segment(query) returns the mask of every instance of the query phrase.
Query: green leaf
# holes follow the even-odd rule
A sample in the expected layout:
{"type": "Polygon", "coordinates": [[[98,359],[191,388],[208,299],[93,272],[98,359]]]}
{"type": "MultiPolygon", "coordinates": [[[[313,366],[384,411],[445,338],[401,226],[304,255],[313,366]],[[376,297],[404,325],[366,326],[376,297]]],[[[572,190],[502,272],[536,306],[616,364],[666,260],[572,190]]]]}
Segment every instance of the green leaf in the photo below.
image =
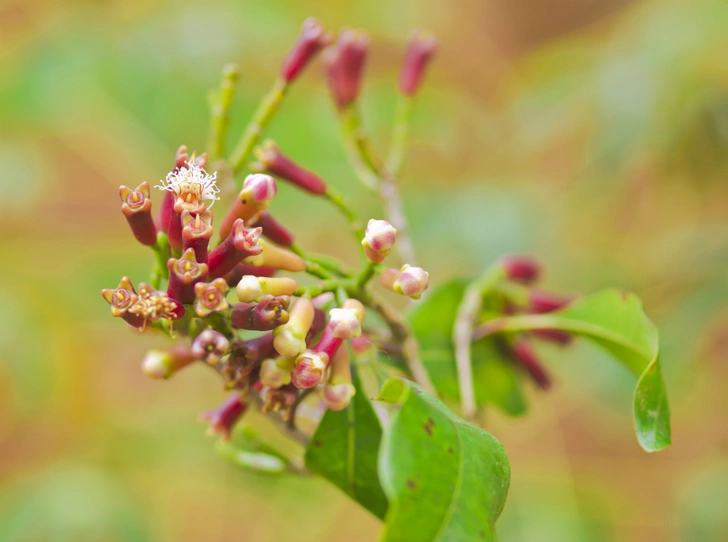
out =
{"type": "Polygon", "coordinates": [[[310,470],[323,476],[379,518],[384,518],[387,508],[387,500],[379,483],[377,472],[377,457],[382,435],[380,422],[354,371],[354,385],[357,391],[347,409],[339,411],[327,410],[316,430],[305,453],[305,464],[310,470]]]}
{"type": "Polygon", "coordinates": [[[391,422],[383,437],[379,459],[379,473],[381,482],[390,504],[382,538],[382,542],[420,542],[474,540],[495,541],[494,525],[504,506],[510,480],[510,468],[503,446],[490,434],[458,417],[439,400],[425,392],[412,382],[394,378],[385,383],[378,399],[396,405],[391,422]]]}
{"type": "MultiPolygon", "coordinates": [[[[459,404],[460,398],[452,336],[456,314],[467,285],[466,280],[453,280],[438,288],[417,304],[409,316],[409,321],[420,346],[420,357],[434,384],[439,395],[448,400],[459,404]]],[[[504,359],[492,338],[487,338],[474,344],[472,348],[472,356],[475,396],[477,405],[492,404],[511,415],[520,415],[526,412],[527,407],[518,375],[511,364],[504,359]]]]}
{"type": "Polygon", "coordinates": [[[641,446],[648,452],[658,451],[671,444],[670,418],[665,385],[660,370],[658,357],[659,349],[659,340],[657,328],[644,313],[640,300],[633,294],[611,289],[607,289],[583,297],[560,311],[546,314],[513,316],[500,319],[497,326],[498,331],[517,331],[556,328],[586,337],[605,348],[639,377],[634,396],[633,409],[636,435],[641,446]]]}

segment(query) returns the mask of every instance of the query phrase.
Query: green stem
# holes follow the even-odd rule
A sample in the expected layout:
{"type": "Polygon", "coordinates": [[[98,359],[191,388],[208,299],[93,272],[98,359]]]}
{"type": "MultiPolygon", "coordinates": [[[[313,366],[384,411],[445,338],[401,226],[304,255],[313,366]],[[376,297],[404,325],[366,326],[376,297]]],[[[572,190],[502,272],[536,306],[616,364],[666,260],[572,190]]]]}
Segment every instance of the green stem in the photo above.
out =
{"type": "Polygon", "coordinates": [[[237,173],[242,169],[246,162],[255,145],[258,141],[263,131],[275,115],[279,108],[286,94],[288,87],[287,82],[279,78],[275,82],[272,88],[263,99],[233,152],[230,158],[230,162],[233,173],[237,173]]]}
{"type": "Polygon", "coordinates": [[[386,162],[388,171],[395,176],[400,172],[404,158],[408,139],[410,122],[413,106],[413,97],[400,94],[395,113],[395,121],[393,127],[390,152],[386,162]]]}
{"type": "Polygon", "coordinates": [[[356,284],[359,289],[362,289],[373,276],[377,268],[377,264],[373,262],[368,261],[364,268],[361,272],[356,279],[356,284]]]}
{"type": "Polygon", "coordinates": [[[353,281],[349,280],[344,281],[335,279],[328,279],[314,285],[306,287],[300,287],[295,290],[293,296],[313,298],[327,292],[334,292],[343,287],[347,291],[354,289],[355,285],[353,281]]]}
{"type": "Polygon", "coordinates": [[[222,157],[224,153],[225,141],[229,124],[229,112],[231,105],[235,87],[239,73],[238,65],[230,64],[223,69],[223,76],[220,87],[215,93],[211,110],[211,123],[208,138],[207,148],[211,161],[215,161],[222,157]]]}
{"type": "Polygon", "coordinates": [[[379,183],[377,162],[373,157],[373,150],[367,139],[357,110],[352,106],[340,112],[342,135],[349,160],[356,175],[365,187],[375,192],[379,183]]]}
{"type": "Polygon", "coordinates": [[[154,252],[156,257],[156,264],[152,273],[151,284],[153,288],[160,289],[163,281],[167,280],[169,271],[167,266],[167,262],[170,254],[167,234],[163,232],[159,232],[157,238],[157,243],[150,247],[154,252]]]}
{"type": "Polygon", "coordinates": [[[357,214],[347,198],[340,192],[332,187],[328,187],[324,197],[336,206],[344,215],[350,224],[353,232],[358,242],[360,242],[364,237],[364,230],[360,222],[357,214]]]}
{"type": "Polygon", "coordinates": [[[474,326],[482,308],[483,298],[490,292],[494,290],[504,277],[503,267],[497,263],[486,270],[482,276],[469,284],[466,289],[456,315],[452,338],[455,351],[456,364],[463,416],[470,419],[475,416],[477,407],[475,400],[475,393],[473,381],[471,353],[471,343],[474,326]]]}

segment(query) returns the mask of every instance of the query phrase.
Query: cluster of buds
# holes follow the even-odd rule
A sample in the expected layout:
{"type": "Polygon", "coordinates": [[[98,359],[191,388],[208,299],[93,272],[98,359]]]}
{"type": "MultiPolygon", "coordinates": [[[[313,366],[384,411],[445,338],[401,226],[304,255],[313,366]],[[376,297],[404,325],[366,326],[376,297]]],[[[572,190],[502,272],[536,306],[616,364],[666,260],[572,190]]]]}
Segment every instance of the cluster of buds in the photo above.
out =
{"type": "MultiPolygon", "coordinates": [[[[507,315],[518,314],[542,314],[557,311],[565,307],[574,300],[573,296],[566,295],[533,288],[540,278],[542,273],[541,265],[534,259],[526,256],[508,255],[501,258],[499,263],[500,271],[506,282],[502,312],[507,315]]],[[[504,346],[511,360],[524,370],[541,389],[548,389],[551,385],[551,380],[530,339],[535,338],[551,342],[563,346],[571,343],[573,336],[567,332],[557,329],[539,329],[519,336],[504,346]]],[[[481,329],[487,332],[488,326],[486,322],[481,329]]],[[[476,329],[475,339],[480,334],[476,329]]]]}
{"type": "MultiPolygon", "coordinates": [[[[369,280],[378,273],[385,289],[417,300],[428,287],[428,274],[420,268],[405,265],[398,269],[379,266],[392,253],[398,231],[386,220],[370,220],[361,240],[362,252],[368,261],[357,277],[340,262],[327,269],[309,259],[297,244],[292,231],[277,220],[269,209],[278,192],[278,179],[311,196],[331,199],[331,189],[321,177],[283,153],[273,140],[256,147],[262,126],[252,123],[250,146],[242,145],[241,158],[254,151],[256,159],[235,198],[220,217],[214,217],[213,207],[221,198],[216,171],[208,171],[208,154],[189,153],[184,145],[177,150],[173,166],[156,187],[164,192],[158,214],[153,216],[150,184],[144,181],[135,188],[120,186],[121,210],[136,240],[154,251],[157,262],[150,281],[134,286],[128,277],[123,277],[116,288],[101,291],[113,314],[140,331],[160,331],[177,342],[172,348],[150,350],[142,363],[143,372],[155,379],[167,379],[196,362],[212,367],[221,375],[225,389],[234,391],[219,408],[201,414],[214,432],[228,438],[233,427],[251,404],[259,404],[264,412],[280,412],[284,415],[312,389],[318,390],[319,404],[338,411],[348,406],[354,393],[351,353],[360,353],[367,340],[361,332],[366,313],[365,302],[373,307],[369,280]],[[311,274],[323,282],[311,284],[300,278],[303,273],[311,274]]],[[[314,19],[308,19],[281,69],[277,88],[286,89],[318,53],[325,50],[324,61],[328,82],[336,103],[341,110],[348,108],[359,96],[370,39],[364,32],[344,29],[334,41],[314,19]]],[[[414,38],[408,50],[400,79],[400,91],[407,97],[415,93],[434,48],[434,41],[414,38]]],[[[220,155],[221,143],[212,151],[215,166],[227,163],[220,155]]]]}

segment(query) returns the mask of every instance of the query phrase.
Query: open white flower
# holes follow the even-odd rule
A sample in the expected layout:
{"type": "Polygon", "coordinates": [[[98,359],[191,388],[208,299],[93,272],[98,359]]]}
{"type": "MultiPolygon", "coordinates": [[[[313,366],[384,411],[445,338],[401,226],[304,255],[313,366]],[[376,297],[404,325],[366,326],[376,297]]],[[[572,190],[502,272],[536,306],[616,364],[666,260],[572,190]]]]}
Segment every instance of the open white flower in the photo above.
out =
{"type": "Polygon", "coordinates": [[[194,160],[190,160],[187,165],[176,169],[167,174],[166,178],[162,184],[156,186],[156,188],[173,192],[177,198],[183,198],[187,203],[201,202],[206,199],[211,202],[208,207],[211,208],[215,201],[220,199],[217,195],[220,191],[216,184],[216,173],[209,174],[201,167],[195,164],[194,160]]]}

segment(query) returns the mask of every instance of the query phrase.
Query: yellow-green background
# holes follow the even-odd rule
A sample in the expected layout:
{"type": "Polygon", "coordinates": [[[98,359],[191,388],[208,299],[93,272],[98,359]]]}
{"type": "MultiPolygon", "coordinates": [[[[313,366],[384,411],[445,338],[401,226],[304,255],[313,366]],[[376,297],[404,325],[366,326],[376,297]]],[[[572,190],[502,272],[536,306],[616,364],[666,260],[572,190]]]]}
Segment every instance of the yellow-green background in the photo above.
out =
{"type": "MultiPolygon", "coordinates": [[[[401,184],[421,261],[435,283],[457,273],[475,275],[502,252],[531,252],[546,262],[548,287],[580,293],[612,284],[636,291],[661,329],[665,374],[672,402],[674,446],[654,456],[641,452],[633,435],[630,406],[633,377],[596,350],[580,345],[568,351],[542,350],[557,383],[549,394],[529,389],[532,411],[520,420],[489,413],[486,426],[504,443],[512,464],[512,490],[499,526],[502,541],[650,540],[728,540],[727,312],[728,266],[728,6],[723,0],[601,1],[476,0],[238,1],[192,2],[131,1],[68,2],[13,0],[0,6],[0,541],[366,541],[376,539],[379,523],[322,480],[264,476],[239,470],[217,455],[196,414],[222,400],[219,382],[199,367],[166,382],[151,381],[138,370],[145,348],[166,344],[161,337],[139,337],[111,315],[98,290],[115,285],[122,274],[144,281],[152,255],[133,241],[119,212],[118,185],[162,179],[179,144],[202,149],[207,131],[206,91],[217,83],[222,65],[237,61],[243,69],[233,111],[233,134],[241,131],[306,16],[315,14],[329,29],[347,25],[370,29],[373,44],[362,106],[379,150],[387,149],[397,68],[409,29],[420,28],[437,35],[442,46],[417,105],[411,146],[401,184]]],[[[270,132],[287,152],[357,198],[364,216],[379,213],[348,171],[318,62],[297,82],[270,132]]],[[[312,249],[350,255],[354,252],[342,220],[323,204],[283,186],[271,208],[312,249]]]]}

